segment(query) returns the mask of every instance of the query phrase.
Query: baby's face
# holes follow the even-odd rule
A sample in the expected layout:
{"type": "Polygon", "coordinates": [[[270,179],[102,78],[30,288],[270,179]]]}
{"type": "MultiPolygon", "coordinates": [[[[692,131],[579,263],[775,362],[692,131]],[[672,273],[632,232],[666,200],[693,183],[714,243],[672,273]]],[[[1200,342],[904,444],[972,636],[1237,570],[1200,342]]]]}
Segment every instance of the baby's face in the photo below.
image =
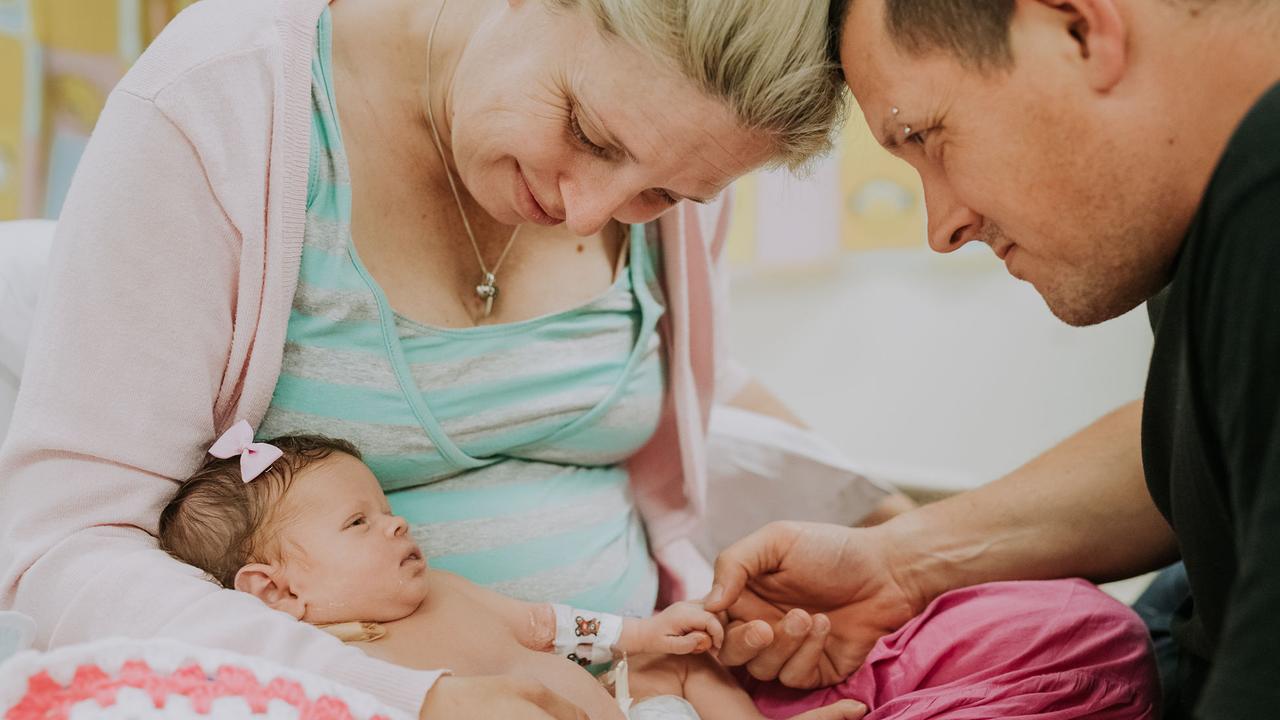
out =
{"type": "Polygon", "coordinates": [[[280,507],[280,536],[284,575],[292,591],[306,605],[302,620],[317,624],[337,622],[388,622],[410,616],[426,598],[428,588],[426,559],[409,535],[406,520],[392,514],[388,502],[373,474],[363,462],[344,453],[336,453],[305,468],[294,480],[280,507]]]}

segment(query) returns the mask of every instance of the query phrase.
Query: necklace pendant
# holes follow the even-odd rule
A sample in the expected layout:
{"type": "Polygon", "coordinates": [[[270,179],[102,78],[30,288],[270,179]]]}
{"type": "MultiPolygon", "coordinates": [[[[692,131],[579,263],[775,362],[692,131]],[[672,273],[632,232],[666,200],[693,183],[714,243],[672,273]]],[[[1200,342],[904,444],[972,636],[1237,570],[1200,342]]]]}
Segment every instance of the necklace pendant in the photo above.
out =
{"type": "Polygon", "coordinates": [[[476,286],[475,290],[478,297],[484,301],[484,306],[483,317],[490,317],[494,301],[498,293],[498,289],[495,276],[492,272],[485,272],[482,283],[476,286]]]}

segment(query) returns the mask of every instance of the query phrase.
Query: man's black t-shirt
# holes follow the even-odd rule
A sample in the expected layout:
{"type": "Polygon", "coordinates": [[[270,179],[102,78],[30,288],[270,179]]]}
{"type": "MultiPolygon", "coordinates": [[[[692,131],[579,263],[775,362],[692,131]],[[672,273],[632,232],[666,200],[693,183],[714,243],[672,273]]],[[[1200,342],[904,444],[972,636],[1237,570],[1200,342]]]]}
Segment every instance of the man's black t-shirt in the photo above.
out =
{"type": "Polygon", "coordinates": [[[1142,433],[1144,467],[1153,500],[1175,529],[1193,590],[1175,622],[1174,634],[1183,652],[1179,701],[1166,710],[1166,717],[1235,720],[1280,718],[1280,86],[1275,86],[1257,102],[1231,138],[1186,237],[1162,306],[1154,311],[1155,343],[1147,386],[1142,433]]]}

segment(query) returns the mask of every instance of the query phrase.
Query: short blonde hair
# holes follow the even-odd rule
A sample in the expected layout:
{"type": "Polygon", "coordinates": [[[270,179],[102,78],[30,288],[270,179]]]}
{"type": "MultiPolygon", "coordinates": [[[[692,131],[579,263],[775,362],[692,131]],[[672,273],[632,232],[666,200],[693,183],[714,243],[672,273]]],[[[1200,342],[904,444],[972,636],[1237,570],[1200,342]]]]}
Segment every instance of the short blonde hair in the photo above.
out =
{"type": "Polygon", "coordinates": [[[771,135],[776,145],[775,164],[798,169],[831,149],[834,132],[844,118],[846,88],[838,64],[833,61],[829,0],[550,0],[562,8],[582,8],[593,14],[604,30],[648,52],[670,59],[678,69],[714,98],[725,100],[744,126],[771,135]]]}

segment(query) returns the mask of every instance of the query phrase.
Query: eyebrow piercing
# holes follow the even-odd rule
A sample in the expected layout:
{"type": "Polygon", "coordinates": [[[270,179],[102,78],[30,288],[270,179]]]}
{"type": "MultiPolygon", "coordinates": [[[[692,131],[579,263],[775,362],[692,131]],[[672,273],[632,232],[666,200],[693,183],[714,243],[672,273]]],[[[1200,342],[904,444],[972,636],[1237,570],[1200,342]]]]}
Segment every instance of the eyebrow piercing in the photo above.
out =
{"type": "Polygon", "coordinates": [[[893,107],[891,110],[892,115],[896,116],[898,115],[900,111],[898,107],[893,107]]]}
{"type": "Polygon", "coordinates": [[[903,129],[904,137],[908,137],[911,136],[912,132],[912,128],[909,126],[904,126],[904,131],[903,129]]]}

